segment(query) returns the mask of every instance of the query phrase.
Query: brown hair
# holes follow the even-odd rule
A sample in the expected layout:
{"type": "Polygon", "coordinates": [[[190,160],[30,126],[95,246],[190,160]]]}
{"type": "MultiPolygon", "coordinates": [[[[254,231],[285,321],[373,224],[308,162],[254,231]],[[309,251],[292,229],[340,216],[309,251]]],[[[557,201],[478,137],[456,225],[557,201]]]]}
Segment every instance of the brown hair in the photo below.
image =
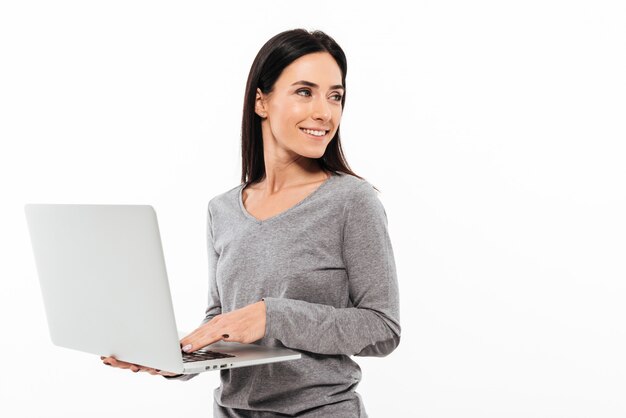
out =
{"type": "MultiPolygon", "coordinates": [[[[307,54],[318,52],[328,52],[336,61],[341,71],[342,77],[342,86],[346,86],[347,61],[344,53],[340,46],[329,36],[321,31],[310,32],[303,29],[294,29],[279,33],[267,41],[259,51],[252,64],[247,81],[243,109],[241,137],[242,167],[241,181],[247,185],[258,182],[265,177],[264,155],[261,128],[261,119],[255,112],[255,100],[257,87],[266,95],[272,91],[275,83],[284,69],[295,60],[307,54]]],[[[329,143],[322,157],[316,159],[324,172],[342,172],[363,179],[351,170],[344,156],[340,139],[340,128],[329,143]]],[[[344,92],[341,104],[343,110],[346,96],[344,92]]]]}

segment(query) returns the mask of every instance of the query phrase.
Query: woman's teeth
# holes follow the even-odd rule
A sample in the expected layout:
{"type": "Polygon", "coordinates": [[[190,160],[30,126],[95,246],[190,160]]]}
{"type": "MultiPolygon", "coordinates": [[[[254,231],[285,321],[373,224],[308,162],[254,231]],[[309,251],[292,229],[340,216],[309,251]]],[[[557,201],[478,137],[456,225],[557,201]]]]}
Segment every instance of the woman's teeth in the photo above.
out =
{"type": "Polygon", "coordinates": [[[300,128],[302,131],[308,134],[316,136],[324,136],[326,133],[326,131],[311,130],[309,129],[300,128]]]}

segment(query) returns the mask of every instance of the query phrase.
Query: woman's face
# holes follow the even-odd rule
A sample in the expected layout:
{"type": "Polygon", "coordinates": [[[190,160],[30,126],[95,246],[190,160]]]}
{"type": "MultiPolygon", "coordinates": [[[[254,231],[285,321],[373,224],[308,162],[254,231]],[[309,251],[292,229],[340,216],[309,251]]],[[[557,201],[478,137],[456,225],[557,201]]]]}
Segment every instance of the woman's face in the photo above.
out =
{"type": "Polygon", "coordinates": [[[330,53],[320,52],[302,56],[285,68],[277,80],[270,95],[264,95],[257,89],[256,113],[262,117],[263,142],[272,141],[285,151],[311,158],[320,158],[338,129],[342,112],[342,98],[344,93],[341,70],[330,53]]]}

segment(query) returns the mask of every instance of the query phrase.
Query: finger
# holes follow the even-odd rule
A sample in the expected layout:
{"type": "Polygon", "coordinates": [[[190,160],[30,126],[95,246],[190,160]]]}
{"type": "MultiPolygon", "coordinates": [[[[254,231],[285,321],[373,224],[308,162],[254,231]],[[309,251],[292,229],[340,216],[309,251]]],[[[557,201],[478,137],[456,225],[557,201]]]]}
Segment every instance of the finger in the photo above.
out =
{"type": "Polygon", "coordinates": [[[112,357],[107,357],[102,361],[106,364],[114,367],[118,367],[118,362],[116,358],[112,357]]]}
{"type": "Polygon", "coordinates": [[[192,352],[198,349],[200,342],[206,340],[206,334],[211,330],[204,327],[204,326],[197,329],[193,332],[187,336],[183,338],[180,342],[181,350],[185,352],[192,352]]]}
{"type": "Polygon", "coordinates": [[[123,368],[127,368],[129,364],[129,363],[124,362],[115,358],[115,357],[110,356],[104,358],[103,363],[110,366],[123,368]]]}
{"type": "Polygon", "coordinates": [[[181,348],[201,338],[206,334],[211,332],[215,328],[217,324],[221,323],[224,315],[220,314],[214,317],[206,323],[201,325],[189,334],[180,340],[181,348]]]}
{"type": "Polygon", "coordinates": [[[207,328],[208,323],[198,328],[180,340],[181,348],[186,346],[191,343],[198,340],[204,333],[208,331],[207,328]]]}
{"type": "Polygon", "coordinates": [[[113,357],[110,357],[108,360],[113,367],[128,367],[130,364],[123,361],[117,359],[113,357]]]}
{"type": "Polygon", "coordinates": [[[213,333],[209,334],[202,335],[198,338],[194,340],[188,340],[187,344],[182,347],[182,350],[188,353],[191,353],[195,351],[203,348],[208,345],[212,344],[223,339],[222,335],[213,333]]]}
{"type": "Polygon", "coordinates": [[[149,367],[142,366],[138,366],[140,372],[144,372],[152,374],[154,374],[150,372],[154,372],[154,369],[153,369],[149,367]]]}
{"type": "Polygon", "coordinates": [[[100,357],[103,362],[108,365],[112,365],[111,364],[115,359],[114,357],[110,356],[102,356],[100,357]]]}
{"type": "Polygon", "coordinates": [[[164,371],[157,370],[158,374],[164,376],[171,377],[176,376],[180,376],[180,374],[176,373],[175,373],[164,371]]]}
{"type": "Polygon", "coordinates": [[[133,366],[137,367],[137,366],[131,363],[125,362],[117,359],[113,357],[110,357],[106,360],[108,360],[110,366],[124,369],[128,369],[132,367],[133,366]]]}

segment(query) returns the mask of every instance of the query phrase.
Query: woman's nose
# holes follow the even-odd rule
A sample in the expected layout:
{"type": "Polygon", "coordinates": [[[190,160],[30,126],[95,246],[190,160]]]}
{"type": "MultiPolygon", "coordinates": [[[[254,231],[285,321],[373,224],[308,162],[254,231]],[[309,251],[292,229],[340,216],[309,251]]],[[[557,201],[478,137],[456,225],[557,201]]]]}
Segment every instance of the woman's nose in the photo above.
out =
{"type": "Polygon", "coordinates": [[[313,105],[314,106],[313,111],[313,115],[312,115],[314,119],[326,121],[330,120],[331,116],[331,112],[330,107],[325,98],[321,97],[323,98],[316,99],[313,105]]]}

